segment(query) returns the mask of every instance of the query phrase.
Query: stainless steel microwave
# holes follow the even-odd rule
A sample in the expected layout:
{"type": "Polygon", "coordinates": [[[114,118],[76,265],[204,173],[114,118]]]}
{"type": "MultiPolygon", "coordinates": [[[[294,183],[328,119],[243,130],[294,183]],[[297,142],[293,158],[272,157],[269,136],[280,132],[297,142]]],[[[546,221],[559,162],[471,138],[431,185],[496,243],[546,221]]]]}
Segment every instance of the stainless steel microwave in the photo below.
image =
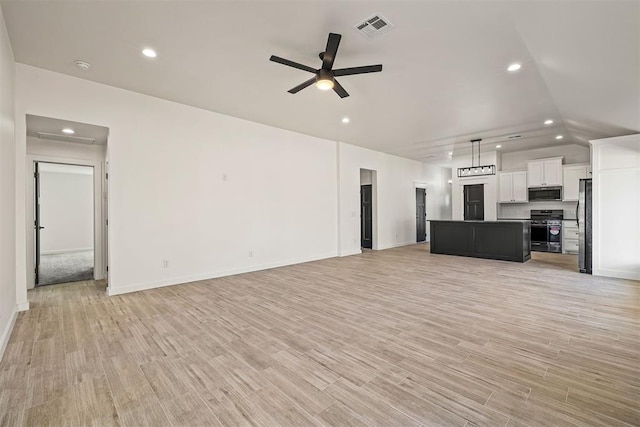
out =
{"type": "Polygon", "coordinates": [[[562,200],[562,187],[540,187],[530,188],[528,193],[530,202],[541,201],[558,201],[562,200]]]}

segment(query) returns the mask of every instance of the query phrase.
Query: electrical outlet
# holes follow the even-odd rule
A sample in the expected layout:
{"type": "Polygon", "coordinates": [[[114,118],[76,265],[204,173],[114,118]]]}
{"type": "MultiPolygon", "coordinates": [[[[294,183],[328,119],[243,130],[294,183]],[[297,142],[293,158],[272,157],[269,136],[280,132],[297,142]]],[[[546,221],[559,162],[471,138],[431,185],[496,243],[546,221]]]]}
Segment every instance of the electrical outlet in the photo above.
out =
{"type": "Polygon", "coordinates": [[[249,250],[249,257],[252,258],[253,256],[253,250],[249,250]]]}
{"type": "Polygon", "coordinates": [[[163,268],[169,268],[170,264],[169,265],[169,260],[163,260],[163,263],[162,261],[163,268]]]}

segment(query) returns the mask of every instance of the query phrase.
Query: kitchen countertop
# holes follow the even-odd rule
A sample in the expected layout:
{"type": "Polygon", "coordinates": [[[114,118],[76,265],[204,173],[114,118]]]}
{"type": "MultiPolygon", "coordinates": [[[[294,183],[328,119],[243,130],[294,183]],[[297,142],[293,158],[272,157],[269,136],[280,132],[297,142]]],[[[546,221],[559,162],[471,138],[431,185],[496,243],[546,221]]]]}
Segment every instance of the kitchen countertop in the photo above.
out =
{"type": "Polygon", "coordinates": [[[428,220],[431,222],[451,222],[472,223],[490,223],[513,222],[526,222],[531,221],[528,219],[500,219],[496,220],[428,220]]]}

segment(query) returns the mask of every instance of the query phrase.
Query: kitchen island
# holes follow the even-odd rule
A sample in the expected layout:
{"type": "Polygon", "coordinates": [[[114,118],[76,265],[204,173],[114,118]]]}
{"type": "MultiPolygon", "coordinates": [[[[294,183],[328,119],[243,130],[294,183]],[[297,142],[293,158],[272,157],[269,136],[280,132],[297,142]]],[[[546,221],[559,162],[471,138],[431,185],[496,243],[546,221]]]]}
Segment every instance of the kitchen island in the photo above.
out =
{"type": "Polygon", "coordinates": [[[520,262],[526,262],[531,258],[530,243],[530,221],[464,221],[442,220],[430,220],[430,253],[464,256],[520,262]]]}

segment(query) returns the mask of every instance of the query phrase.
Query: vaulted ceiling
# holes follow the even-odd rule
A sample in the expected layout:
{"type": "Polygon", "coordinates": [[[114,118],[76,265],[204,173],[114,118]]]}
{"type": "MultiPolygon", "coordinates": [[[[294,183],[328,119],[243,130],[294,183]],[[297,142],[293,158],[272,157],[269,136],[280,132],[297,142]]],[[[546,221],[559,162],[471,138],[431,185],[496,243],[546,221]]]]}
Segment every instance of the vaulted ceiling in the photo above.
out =
{"type": "Polygon", "coordinates": [[[640,132],[640,5],[639,1],[466,1],[216,1],[202,2],[180,1],[100,1],[1,1],[16,61],[50,70],[314,136],[341,141],[423,161],[447,160],[447,153],[467,146],[470,138],[482,138],[487,146],[500,142],[504,152],[567,143],[587,144],[588,139],[640,132]],[[382,63],[383,72],[339,78],[351,97],[340,99],[334,92],[323,92],[310,87],[292,96],[286,91],[310,77],[308,73],[268,61],[272,53],[318,69],[329,31],[343,35],[335,64],[336,68],[382,63]],[[396,28],[369,41],[352,28],[374,14],[384,15],[396,28]],[[143,47],[154,47],[159,57],[149,60],[140,53],[143,47]],[[93,65],[89,71],[81,71],[73,63],[80,59],[93,65]],[[510,63],[520,63],[523,67],[513,74],[505,70],[510,63]],[[554,125],[544,126],[545,119],[554,119],[554,125]],[[340,122],[345,115],[352,121],[346,125],[340,122]]]}

